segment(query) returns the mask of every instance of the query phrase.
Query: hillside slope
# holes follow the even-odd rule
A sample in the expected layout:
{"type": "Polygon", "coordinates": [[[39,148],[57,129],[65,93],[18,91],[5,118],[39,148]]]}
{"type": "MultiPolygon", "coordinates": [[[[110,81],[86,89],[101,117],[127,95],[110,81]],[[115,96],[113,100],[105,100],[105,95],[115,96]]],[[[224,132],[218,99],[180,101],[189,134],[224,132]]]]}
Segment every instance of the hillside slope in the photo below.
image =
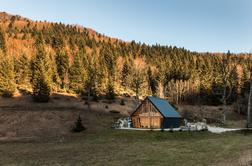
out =
{"type": "Polygon", "coordinates": [[[183,48],[172,47],[172,46],[149,45],[133,42],[125,42],[121,40],[108,37],[90,29],[75,25],[67,25],[60,23],[53,23],[45,21],[34,21],[20,16],[12,15],[2,12],[0,15],[0,49],[5,60],[0,65],[7,70],[4,72],[10,75],[0,75],[4,80],[8,80],[9,82],[0,83],[0,93],[12,94],[17,88],[22,90],[34,91],[34,70],[32,67],[41,49],[44,57],[42,66],[45,70],[42,75],[47,78],[46,82],[49,88],[53,92],[71,92],[85,94],[89,93],[93,96],[106,96],[111,99],[116,95],[128,94],[138,96],[155,95],[169,99],[173,103],[177,104],[181,103],[218,105],[222,103],[222,92],[224,91],[223,70],[223,65],[225,65],[227,75],[225,76],[231,84],[226,85],[226,89],[231,89],[227,102],[232,103],[237,101],[244,102],[244,97],[248,91],[250,57],[252,57],[248,54],[216,53],[203,53],[191,52],[183,48]],[[229,62],[226,64],[222,62],[229,62]]]}
{"type": "Polygon", "coordinates": [[[87,129],[86,133],[96,133],[111,127],[114,122],[119,118],[129,116],[131,112],[135,109],[137,103],[134,99],[128,98],[124,98],[126,105],[120,105],[120,100],[116,100],[112,103],[107,100],[102,100],[98,102],[91,102],[89,108],[83,99],[75,95],[65,94],[53,94],[49,103],[33,103],[29,95],[23,95],[25,94],[11,98],[0,98],[0,140],[38,140],[40,139],[68,137],[72,135],[71,130],[79,115],[81,116],[84,125],[87,129]],[[118,111],[115,113],[112,111],[118,111]]]}

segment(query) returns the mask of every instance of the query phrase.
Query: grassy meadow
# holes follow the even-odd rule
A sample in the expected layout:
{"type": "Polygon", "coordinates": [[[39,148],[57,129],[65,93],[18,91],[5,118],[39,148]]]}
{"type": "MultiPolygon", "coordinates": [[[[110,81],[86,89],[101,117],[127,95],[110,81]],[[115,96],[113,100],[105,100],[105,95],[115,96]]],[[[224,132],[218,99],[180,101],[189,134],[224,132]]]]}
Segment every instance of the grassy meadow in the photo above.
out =
{"type": "Polygon", "coordinates": [[[127,131],[108,129],[95,133],[89,133],[86,131],[80,134],[75,134],[70,137],[64,137],[45,139],[39,139],[31,141],[20,140],[18,141],[2,141],[0,144],[0,165],[82,165],[169,165],[219,165],[249,165],[252,161],[252,134],[244,135],[240,133],[213,134],[206,132],[172,132],[136,131],[127,131]]]}
{"type": "Polygon", "coordinates": [[[131,98],[125,99],[126,105],[120,106],[120,100],[110,103],[105,101],[95,102],[91,103],[91,111],[87,109],[87,106],[84,101],[76,96],[54,95],[49,103],[43,104],[34,103],[29,96],[22,96],[11,98],[1,98],[0,103],[0,165],[8,166],[23,165],[23,166],[36,165],[111,165],[172,165],[170,166],[179,165],[229,165],[227,166],[248,165],[252,163],[252,134],[232,133],[218,134],[214,134],[207,132],[171,132],[149,131],[138,131],[116,130],[111,128],[114,121],[120,117],[128,116],[130,111],[134,110],[135,106],[131,98]],[[82,117],[83,124],[88,129],[81,133],[72,133],[71,128],[79,115],[82,117]],[[111,113],[111,110],[116,110],[120,113],[111,113]]]}

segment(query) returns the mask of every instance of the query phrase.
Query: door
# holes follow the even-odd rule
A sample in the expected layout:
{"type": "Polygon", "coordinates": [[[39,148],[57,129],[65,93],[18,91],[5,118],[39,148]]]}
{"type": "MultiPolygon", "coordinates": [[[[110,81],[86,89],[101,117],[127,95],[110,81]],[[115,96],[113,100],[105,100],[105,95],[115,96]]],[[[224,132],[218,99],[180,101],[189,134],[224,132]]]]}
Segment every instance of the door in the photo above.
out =
{"type": "Polygon", "coordinates": [[[160,117],[151,117],[151,121],[150,119],[151,124],[151,128],[161,128],[161,122],[160,117]]]}

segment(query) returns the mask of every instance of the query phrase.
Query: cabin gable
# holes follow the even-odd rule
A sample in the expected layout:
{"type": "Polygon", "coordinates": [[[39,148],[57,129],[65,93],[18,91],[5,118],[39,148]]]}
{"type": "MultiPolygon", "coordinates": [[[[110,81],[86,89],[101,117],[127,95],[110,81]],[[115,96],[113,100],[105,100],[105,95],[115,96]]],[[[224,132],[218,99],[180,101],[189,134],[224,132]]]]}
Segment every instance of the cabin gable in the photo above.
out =
{"type": "Polygon", "coordinates": [[[147,99],[145,99],[132,115],[131,117],[134,127],[139,128],[161,128],[163,123],[164,118],[163,116],[157,109],[153,104],[152,102],[151,102],[147,99]]]}
{"type": "Polygon", "coordinates": [[[180,114],[165,100],[160,98],[154,97],[146,97],[145,99],[137,108],[131,115],[131,117],[132,123],[135,128],[168,128],[175,127],[175,128],[180,126],[180,122],[181,118],[180,114]]]}

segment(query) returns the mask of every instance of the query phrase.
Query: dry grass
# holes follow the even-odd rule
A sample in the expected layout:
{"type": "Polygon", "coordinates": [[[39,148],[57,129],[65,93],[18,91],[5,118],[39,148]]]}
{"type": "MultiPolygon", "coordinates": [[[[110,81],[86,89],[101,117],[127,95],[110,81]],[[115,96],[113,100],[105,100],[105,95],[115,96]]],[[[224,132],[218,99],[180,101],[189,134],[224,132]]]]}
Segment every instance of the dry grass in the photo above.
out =
{"type": "Polygon", "coordinates": [[[29,96],[22,96],[18,95],[14,98],[7,99],[0,98],[0,165],[95,165],[197,165],[247,165],[251,162],[252,144],[252,135],[245,135],[237,133],[217,134],[211,134],[207,132],[173,132],[129,131],[114,130],[110,128],[115,119],[119,117],[128,115],[134,108],[136,103],[131,98],[125,98],[125,106],[120,105],[120,99],[116,100],[115,103],[108,103],[108,101],[92,102],[90,111],[84,101],[74,95],[62,94],[54,94],[51,101],[46,104],[33,103],[29,96]],[[75,121],[80,114],[87,130],[82,133],[76,134],[70,132],[75,121]],[[113,114],[108,112],[111,110],[117,110],[121,114],[113,114]],[[104,108],[107,104],[108,108],[104,108]]]}
{"type": "MultiPolygon", "coordinates": [[[[217,122],[221,122],[223,119],[223,110],[224,110],[222,106],[209,106],[185,105],[182,105],[178,106],[178,108],[179,112],[183,115],[187,112],[189,117],[192,119],[200,120],[204,118],[211,120],[208,122],[208,123],[212,123],[215,125],[220,125],[219,123],[215,123],[214,121],[216,120],[217,122]],[[213,121],[214,122],[209,122],[212,121],[213,121]]],[[[228,110],[226,115],[227,117],[227,121],[225,125],[222,127],[237,128],[244,128],[246,125],[246,116],[238,114],[234,109],[233,106],[228,106],[228,110]]]]}
{"type": "Polygon", "coordinates": [[[179,165],[183,166],[194,165],[232,165],[236,166],[243,165],[247,165],[251,161],[252,143],[251,141],[252,135],[244,135],[237,133],[230,133],[219,135],[202,132],[191,133],[183,132],[161,132],[139,131],[124,131],[109,129],[105,129],[95,133],[86,132],[68,137],[62,137],[51,139],[32,140],[26,141],[25,140],[2,142],[0,144],[0,165],[86,165],[161,165],[170,166],[179,165]]]}
{"type": "Polygon", "coordinates": [[[97,102],[91,102],[89,110],[88,106],[84,100],[75,95],[65,94],[53,94],[49,103],[34,103],[29,95],[20,95],[16,94],[14,98],[0,98],[0,140],[34,139],[44,137],[54,137],[67,136],[71,135],[70,131],[75,121],[79,115],[81,116],[84,124],[87,128],[89,132],[97,132],[105,128],[109,128],[117,118],[124,116],[129,116],[129,113],[133,111],[135,106],[134,100],[130,99],[125,100],[128,106],[120,106],[120,100],[110,103],[104,100],[97,102]],[[115,110],[119,112],[119,114],[114,114],[110,113],[111,110],[115,110]]]}

